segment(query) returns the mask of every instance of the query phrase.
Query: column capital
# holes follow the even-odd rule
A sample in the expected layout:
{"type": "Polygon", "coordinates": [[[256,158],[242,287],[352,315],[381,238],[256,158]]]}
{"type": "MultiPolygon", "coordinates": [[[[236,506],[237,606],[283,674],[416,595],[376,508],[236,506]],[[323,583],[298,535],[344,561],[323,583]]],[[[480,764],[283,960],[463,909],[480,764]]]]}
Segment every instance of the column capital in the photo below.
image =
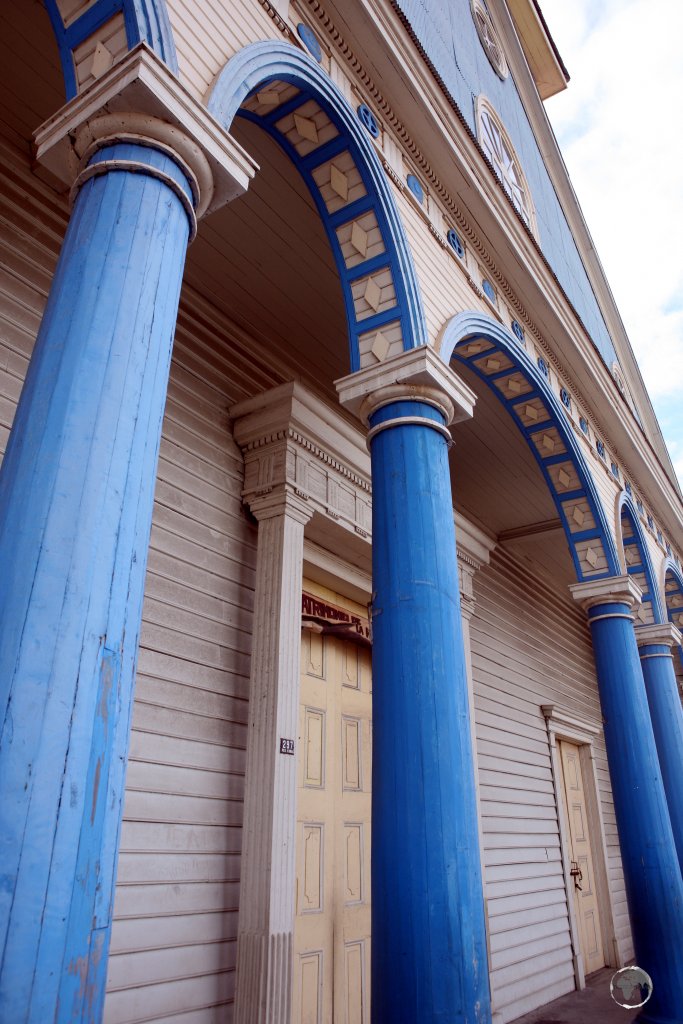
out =
{"type": "Polygon", "coordinates": [[[642,600],[642,590],[630,575],[623,575],[588,581],[572,585],[569,588],[573,598],[587,611],[595,605],[614,603],[626,604],[633,611],[642,600]]]}
{"type": "Polygon", "coordinates": [[[443,414],[447,423],[458,422],[472,417],[476,394],[452,370],[430,346],[421,346],[401,353],[377,365],[358,371],[335,382],[341,404],[367,425],[370,417],[378,408],[391,402],[405,400],[422,401],[438,408],[443,414]]]}
{"type": "Polygon", "coordinates": [[[261,494],[245,494],[244,499],[252,513],[259,522],[280,516],[284,516],[294,521],[305,525],[312,517],[314,510],[303,496],[298,495],[294,489],[285,484],[281,484],[267,493],[261,494]]]}
{"type": "Polygon", "coordinates": [[[315,528],[320,538],[330,542],[333,534],[338,536],[331,549],[346,535],[343,543],[367,545],[371,533],[370,462],[361,431],[297,382],[289,382],[240,402],[231,408],[234,440],[243,453],[245,470],[243,498],[257,517],[278,514],[271,510],[279,495],[288,494],[289,510],[293,509],[297,497],[302,516],[306,512],[308,519],[316,516],[315,528]]]}
{"type": "Polygon", "coordinates": [[[244,150],[214,119],[203,105],[190,95],[159,57],[145,43],[141,43],[38,128],[34,135],[36,160],[52,175],[70,188],[96,149],[119,142],[153,146],[172,156],[184,169],[195,193],[196,217],[219,208],[246,190],[257,166],[244,150]]]}
{"type": "Polygon", "coordinates": [[[665,645],[671,648],[681,644],[683,640],[681,633],[673,623],[669,622],[643,625],[639,625],[635,627],[636,640],[639,648],[648,645],[665,645]]]}

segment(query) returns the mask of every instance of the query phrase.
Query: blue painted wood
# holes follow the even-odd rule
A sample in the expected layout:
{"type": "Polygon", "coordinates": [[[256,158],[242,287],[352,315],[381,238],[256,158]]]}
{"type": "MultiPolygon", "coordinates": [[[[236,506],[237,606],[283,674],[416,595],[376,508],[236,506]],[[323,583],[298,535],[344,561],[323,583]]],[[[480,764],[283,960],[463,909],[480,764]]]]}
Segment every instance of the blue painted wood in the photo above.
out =
{"type": "MultiPolygon", "coordinates": [[[[112,171],[87,181],[77,197],[0,474],[0,636],[0,950],[0,1019],[18,1024],[97,1020],[103,991],[135,665],[156,468],[172,341],[189,230],[187,212],[170,187],[148,174],[112,171]]],[[[191,196],[190,187],[178,165],[165,154],[147,147],[119,144],[98,151],[92,163],[112,158],[134,160],[166,172],[191,196]]]]}
{"type": "Polygon", "coordinates": [[[340,277],[349,331],[350,367],[352,372],[360,368],[359,336],[392,321],[400,321],[404,349],[426,344],[428,339],[419,286],[405,232],[387,180],[367,131],[342,94],[313,58],[286,43],[270,41],[247,45],[232,58],[217,77],[208,101],[208,110],[228,130],[237,113],[261,127],[274,138],[298,170],[310,191],[326,231],[340,277]],[[396,293],[397,307],[384,318],[357,320],[351,286],[357,276],[356,268],[347,268],[336,232],[339,225],[370,209],[374,212],[382,238],[396,293]],[[312,173],[315,167],[343,151],[349,153],[362,179],[367,195],[330,215],[312,173]],[[333,122],[339,134],[302,158],[277,127],[284,113],[310,99],[315,100],[333,122]],[[274,81],[285,81],[297,86],[301,93],[263,117],[238,108],[250,95],[274,81]]]}
{"type": "Polygon", "coordinates": [[[551,389],[547,375],[547,369],[535,364],[511,332],[487,315],[472,311],[465,311],[451,319],[446,326],[441,342],[441,355],[445,363],[455,358],[465,363],[505,406],[525,439],[545,479],[561,520],[578,581],[586,578],[576,546],[579,541],[594,537],[600,540],[609,567],[606,572],[589,574],[591,579],[618,575],[621,571],[614,538],[583,452],[558,398],[551,389]],[[509,359],[513,368],[491,374],[484,373],[477,363],[485,353],[467,357],[458,348],[473,339],[487,340],[509,359]],[[596,525],[592,531],[577,531],[569,520],[563,504],[576,498],[585,498],[596,525]],[[582,489],[570,492],[557,492],[547,467],[559,462],[571,462],[582,489]],[[528,393],[508,401],[495,385],[495,381],[512,373],[516,368],[532,388],[528,393]],[[543,457],[533,439],[533,435],[547,430],[550,425],[555,428],[566,450],[564,455],[543,457]],[[534,397],[540,397],[549,416],[531,427],[525,426],[518,413],[534,397]]]}
{"type": "Polygon", "coordinates": [[[394,0],[394,5],[403,12],[472,132],[477,135],[474,98],[482,94],[492,103],[512,141],[529,185],[537,220],[540,245],[562,287],[581,318],[594,344],[610,369],[617,358],[613,344],[576,244],[557,196],[512,74],[502,82],[491,65],[478,37],[471,11],[471,0],[394,0]]]}
{"type": "Polygon", "coordinates": [[[673,652],[667,644],[646,644],[639,646],[641,663],[659,761],[673,833],[680,865],[683,872],[683,709],[673,665],[673,652]]]}
{"type": "MultiPolygon", "coordinates": [[[[469,711],[462,639],[454,527],[446,440],[429,426],[403,424],[384,429],[371,440],[373,503],[373,605],[372,1018],[376,1024],[421,1024],[490,1022],[490,1004],[469,711]]],[[[421,416],[443,425],[443,417],[434,407],[418,402],[394,402],[372,415],[370,426],[402,416],[421,416]]]]}
{"type": "Polygon", "coordinates": [[[655,576],[647,545],[636,506],[630,493],[623,491],[620,497],[619,512],[622,523],[626,522],[631,528],[633,535],[633,539],[624,541],[624,547],[628,546],[637,552],[638,560],[626,565],[629,574],[644,574],[646,584],[641,601],[651,607],[654,622],[664,622],[664,611],[660,593],[655,581],[655,576]]]}
{"type": "Polygon", "coordinates": [[[65,28],[57,0],[44,0],[58,45],[65,85],[66,100],[71,99],[78,94],[73,58],[73,50],[114,15],[119,12],[123,12],[128,48],[132,48],[142,41],[146,42],[161,58],[175,75],[179,75],[179,68],[172,30],[165,0],[97,0],[79,17],[65,28]]]}
{"type": "Polygon", "coordinates": [[[648,971],[653,980],[653,995],[638,1020],[646,1024],[683,1024],[683,883],[670,820],[629,606],[625,603],[613,602],[593,606],[588,613],[593,642],[608,759],[637,965],[648,971]]]}

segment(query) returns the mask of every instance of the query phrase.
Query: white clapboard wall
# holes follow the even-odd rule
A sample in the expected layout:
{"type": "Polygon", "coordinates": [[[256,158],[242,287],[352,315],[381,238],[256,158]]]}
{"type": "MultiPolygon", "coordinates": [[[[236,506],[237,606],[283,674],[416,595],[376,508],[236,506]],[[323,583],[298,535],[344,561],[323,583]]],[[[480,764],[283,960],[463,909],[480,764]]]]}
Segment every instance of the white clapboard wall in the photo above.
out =
{"type": "MultiPolygon", "coordinates": [[[[534,572],[530,562],[499,548],[475,577],[476,611],[471,624],[471,634],[484,858],[485,891],[490,935],[492,991],[496,1008],[506,1022],[575,988],[565,883],[562,869],[559,830],[546,723],[539,706],[553,702],[600,725],[601,719],[593,659],[585,617],[559,585],[534,572]]],[[[607,848],[607,863],[621,954],[625,959],[633,955],[604,742],[601,735],[594,745],[601,808],[607,848]]]]}

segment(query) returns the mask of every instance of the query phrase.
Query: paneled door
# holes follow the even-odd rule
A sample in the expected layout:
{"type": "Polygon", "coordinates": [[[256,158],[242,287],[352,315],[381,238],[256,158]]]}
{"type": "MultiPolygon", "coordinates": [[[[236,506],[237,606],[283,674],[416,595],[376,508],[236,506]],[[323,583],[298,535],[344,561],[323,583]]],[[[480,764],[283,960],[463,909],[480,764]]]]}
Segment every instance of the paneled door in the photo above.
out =
{"type": "Polygon", "coordinates": [[[580,761],[580,748],[575,744],[562,739],[559,744],[561,758],[566,817],[568,821],[571,868],[571,884],[578,923],[585,975],[591,974],[605,965],[595,880],[595,876],[584,787],[580,761]]]}
{"type": "MultiPolygon", "coordinates": [[[[335,634],[345,627],[332,625],[330,633],[319,623],[308,622],[302,631],[301,690],[298,745],[298,783],[296,917],[294,940],[293,1024],[369,1024],[370,936],[371,697],[371,661],[369,648],[335,634]]],[[[365,619],[366,611],[337,594],[304,581],[304,589],[365,619]]]]}

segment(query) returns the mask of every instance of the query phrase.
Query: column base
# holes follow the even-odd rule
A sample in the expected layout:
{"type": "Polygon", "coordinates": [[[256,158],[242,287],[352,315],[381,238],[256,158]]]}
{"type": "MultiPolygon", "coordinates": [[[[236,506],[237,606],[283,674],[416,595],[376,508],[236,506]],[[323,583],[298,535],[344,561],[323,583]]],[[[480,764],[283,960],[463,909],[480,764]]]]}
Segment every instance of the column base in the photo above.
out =
{"type": "Polygon", "coordinates": [[[259,932],[242,933],[238,938],[237,957],[237,987],[234,1024],[289,1024],[291,1017],[292,989],[292,958],[293,936],[291,932],[270,934],[259,932]]]}

